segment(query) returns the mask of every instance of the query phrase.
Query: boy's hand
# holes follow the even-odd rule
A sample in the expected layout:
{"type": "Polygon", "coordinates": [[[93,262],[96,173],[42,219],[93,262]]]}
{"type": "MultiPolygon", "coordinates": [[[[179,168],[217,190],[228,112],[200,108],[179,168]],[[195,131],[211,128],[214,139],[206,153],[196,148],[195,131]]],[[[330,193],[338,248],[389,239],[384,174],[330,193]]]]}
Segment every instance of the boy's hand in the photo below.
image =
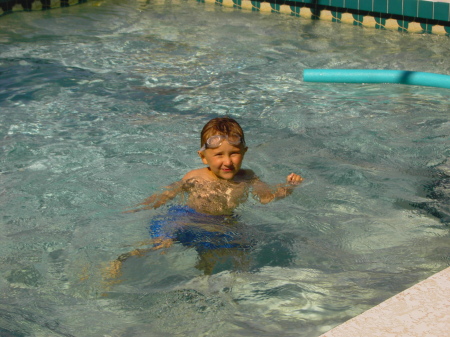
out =
{"type": "Polygon", "coordinates": [[[286,181],[288,184],[295,185],[299,185],[303,180],[303,179],[300,175],[293,173],[292,173],[287,176],[286,181]]]}

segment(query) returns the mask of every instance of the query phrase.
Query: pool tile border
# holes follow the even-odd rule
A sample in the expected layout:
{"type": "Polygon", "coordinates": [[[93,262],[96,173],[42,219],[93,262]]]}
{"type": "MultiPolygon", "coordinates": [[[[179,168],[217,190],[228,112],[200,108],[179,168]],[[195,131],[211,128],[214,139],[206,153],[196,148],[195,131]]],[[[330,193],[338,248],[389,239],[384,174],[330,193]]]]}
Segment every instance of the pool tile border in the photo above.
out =
{"type": "Polygon", "coordinates": [[[46,10],[54,8],[67,7],[84,3],[88,2],[90,0],[0,0],[0,16],[6,14],[17,11],[25,11],[46,10]]]}
{"type": "MultiPolygon", "coordinates": [[[[426,34],[434,34],[450,36],[450,0],[195,0],[204,3],[211,3],[234,8],[269,13],[280,13],[313,20],[325,20],[340,23],[346,23],[357,26],[380,29],[396,30],[402,32],[426,34]]],[[[92,0],[0,0],[0,16],[16,11],[24,11],[41,10],[76,5],[92,0]]],[[[172,0],[173,3],[182,5],[183,1],[177,0],[172,0]]]]}
{"type": "Polygon", "coordinates": [[[269,13],[281,13],[309,19],[318,19],[342,23],[348,23],[356,26],[395,30],[403,32],[426,34],[434,34],[450,36],[450,3],[421,0],[288,0],[265,0],[261,1],[253,0],[196,0],[200,2],[218,4],[222,6],[269,13]]]}

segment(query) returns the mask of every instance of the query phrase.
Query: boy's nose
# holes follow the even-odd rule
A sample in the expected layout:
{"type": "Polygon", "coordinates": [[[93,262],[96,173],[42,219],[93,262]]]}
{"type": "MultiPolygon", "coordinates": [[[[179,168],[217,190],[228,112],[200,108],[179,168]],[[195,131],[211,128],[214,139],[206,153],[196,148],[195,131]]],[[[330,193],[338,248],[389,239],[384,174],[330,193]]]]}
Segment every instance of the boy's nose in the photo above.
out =
{"type": "Polygon", "coordinates": [[[225,156],[224,159],[224,165],[228,166],[232,165],[231,157],[229,156],[225,156]]]}

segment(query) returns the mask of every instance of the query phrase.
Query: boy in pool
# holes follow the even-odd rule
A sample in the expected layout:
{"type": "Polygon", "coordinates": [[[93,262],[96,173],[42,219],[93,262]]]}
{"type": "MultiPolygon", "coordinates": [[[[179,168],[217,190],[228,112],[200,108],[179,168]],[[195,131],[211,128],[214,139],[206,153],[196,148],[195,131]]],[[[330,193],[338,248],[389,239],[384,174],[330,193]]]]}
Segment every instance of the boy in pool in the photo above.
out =
{"type": "Polygon", "coordinates": [[[207,251],[214,250],[216,254],[221,249],[243,248],[236,232],[236,221],[232,221],[233,210],[240,204],[246,201],[250,193],[263,204],[286,197],[292,193],[295,187],[301,183],[303,179],[299,174],[291,173],[286,178],[286,182],[275,186],[271,186],[261,181],[252,170],[240,168],[247,150],[243,129],[233,118],[213,118],[203,128],[201,132],[201,148],[197,153],[206,167],[193,170],[189,172],[179,181],[172,184],[162,193],[152,195],[139,205],[141,207],[127,212],[135,212],[146,209],[158,208],[178,196],[186,196],[185,206],[175,206],[170,208],[167,216],[161,220],[157,218],[152,220],[150,227],[153,247],[149,249],[138,249],[120,256],[113,264],[110,269],[110,274],[115,275],[120,274],[120,266],[123,261],[132,256],[139,256],[151,250],[168,247],[175,241],[181,242],[184,246],[194,246],[200,254],[200,264],[207,266],[202,268],[207,274],[211,272],[211,254],[207,251]]]}
{"type": "Polygon", "coordinates": [[[206,167],[190,171],[181,180],[169,186],[164,193],[152,195],[140,204],[141,208],[133,211],[145,209],[158,208],[185,191],[188,194],[186,205],[199,213],[217,215],[229,215],[238,205],[246,200],[250,192],[263,204],[286,197],[292,193],[295,187],[301,183],[303,179],[300,175],[292,173],[287,176],[286,183],[272,187],[261,181],[252,170],[240,168],[247,150],[243,131],[240,125],[232,118],[216,118],[209,121],[203,128],[201,132],[201,147],[198,154],[206,167]]]}

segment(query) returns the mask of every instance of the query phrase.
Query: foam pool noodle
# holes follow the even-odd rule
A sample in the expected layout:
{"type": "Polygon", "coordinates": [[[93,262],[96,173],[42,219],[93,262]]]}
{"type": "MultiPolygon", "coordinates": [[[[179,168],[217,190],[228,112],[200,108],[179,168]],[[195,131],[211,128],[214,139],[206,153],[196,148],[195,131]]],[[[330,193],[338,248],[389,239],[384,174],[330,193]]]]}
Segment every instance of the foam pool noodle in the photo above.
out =
{"type": "Polygon", "coordinates": [[[392,83],[412,85],[427,86],[446,88],[450,89],[450,76],[441,74],[422,72],[399,70],[354,69],[304,69],[304,82],[318,82],[341,83],[392,83]]]}

